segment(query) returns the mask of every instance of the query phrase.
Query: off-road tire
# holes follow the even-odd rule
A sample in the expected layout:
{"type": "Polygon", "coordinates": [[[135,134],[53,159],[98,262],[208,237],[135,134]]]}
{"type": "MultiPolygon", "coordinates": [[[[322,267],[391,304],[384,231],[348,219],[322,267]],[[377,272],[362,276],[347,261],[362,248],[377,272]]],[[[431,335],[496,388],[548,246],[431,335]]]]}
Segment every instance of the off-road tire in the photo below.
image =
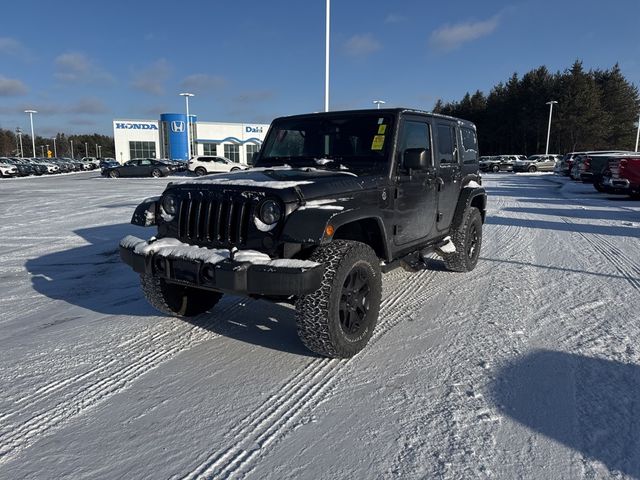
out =
{"type": "Polygon", "coordinates": [[[361,242],[342,240],[336,240],[327,245],[318,247],[309,259],[322,264],[325,268],[320,288],[311,294],[302,296],[296,301],[297,327],[299,337],[306,347],[322,356],[342,358],[351,357],[364,348],[373,333],[378,318],[382,291],[381,274],[379,260],[374,251],[367,245],[361,242]],[[354,275],[360,279],[365,278],[366,294],[363,305],[367,305],[363,319],[359,322],[355,320],[356,330],[351,334],[345,331],[346,316],[340,314],[342,308],[347,308],[351,290],[344,285],[354,275]]]}
{"type": "Polygon", "coordinates": [[[207,174],[208,173],[206,169],[202,167],[197,167],[194,171],[195,175],[198,176],[203,176],[207,174]]]}
{"type": "Polygon", "coordinates": [[[529,167],[528,168],[528,172],[533,173],[537,171],[537,168],[535,166],[531,166],[529,167]]]}
{"type": "Polygon", "coordinates": [[[113,170],[109,172],[108,176],[111,178],[118,178],[120,175],[118,171],[117,170],[113,170]]]}
{"type": "Polygon", "coordinates": [[[222,297],[222,293],[215,292],[169,283],[161,278],[145,274],[140,275],[142,289],[145,296],[149,303],[156,309],[168,315],[180,317],[191,317],[208,311],[214,307],[222,297]]]}
{"type": "Polygon", "coordinates": [[[457,250],[453,253],[442,254],[445,266],[448,270],[456,272],[467,272],[473,270],[477,263],[482,242],[482,218],[479,210],[474,207],[469,207],[465,211],[461,219],[458,224],[453,226],[451,240],[457,250]]]}

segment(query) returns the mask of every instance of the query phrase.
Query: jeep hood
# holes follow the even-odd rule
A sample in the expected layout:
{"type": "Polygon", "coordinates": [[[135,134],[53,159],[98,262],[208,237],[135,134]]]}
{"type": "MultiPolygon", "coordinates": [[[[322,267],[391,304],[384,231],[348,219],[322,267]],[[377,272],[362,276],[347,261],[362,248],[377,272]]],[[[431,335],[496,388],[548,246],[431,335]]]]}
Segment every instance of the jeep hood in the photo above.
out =
{"type": "Polygon", "coordinates": [[[243,171],[209,175],[190,180],[170,183],[169,188],[203,189],[214,188],[260,191],[271,190],[285,202],[297,201],[301,194],[305,201],[321,197],[323,198],[366,189],[371,183],[372,178],[368,176],[359,177],[350,172],[340,171],[331,171],[312,168],[296,168],[275,167],[271,168],[256,168],[243,171]]]}

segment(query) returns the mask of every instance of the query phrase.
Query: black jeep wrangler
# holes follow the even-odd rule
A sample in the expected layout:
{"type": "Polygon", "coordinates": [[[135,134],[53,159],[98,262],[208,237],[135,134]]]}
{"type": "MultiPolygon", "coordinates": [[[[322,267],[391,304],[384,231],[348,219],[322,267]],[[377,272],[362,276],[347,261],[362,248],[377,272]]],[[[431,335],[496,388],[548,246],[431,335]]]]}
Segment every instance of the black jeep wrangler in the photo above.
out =
{"type": "Polygon", "coordinates": [[[298,334],[308,349],[330,357],[350,357],[362,349],[370,339],[377,321],[382,292],[382,273],[401,264],[416,266],[431,252],[440,253],[448,270],[463,272],[472,270],[478,261],[487,201],[478,170],[478,151],[475,125],[466,121],[409,109],[384,109],[306,114],[275,119],[250,170],[169,183],[162,196],[145,200],[135,211],[131,223],[144,226],[157,225],[157,235],[147,241],[129,235],[120,242],[120,257],[141,275],[142,288],[150,304],[169,315],[191,316],[210,310],[225,293],[296,303],[298,334]]]}

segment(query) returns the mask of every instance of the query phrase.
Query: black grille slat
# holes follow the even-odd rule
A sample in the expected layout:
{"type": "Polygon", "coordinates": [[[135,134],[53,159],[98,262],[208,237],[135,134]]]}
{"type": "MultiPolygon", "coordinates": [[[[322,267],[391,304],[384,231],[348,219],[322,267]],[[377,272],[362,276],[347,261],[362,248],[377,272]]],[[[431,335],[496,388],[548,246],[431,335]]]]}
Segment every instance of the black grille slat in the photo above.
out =
{"type": "Polygon", "coordinates": [[[229,197],[223,199],[217,197],[206,199],[196,199],[182,198],[179,205],[178,214],[178,237],[187,243],[212,244],[216,247],[226,247],[241,246],[245,244],[248,238],[249,225],[253,208],[252,200],[247,198],[229,197]]]}

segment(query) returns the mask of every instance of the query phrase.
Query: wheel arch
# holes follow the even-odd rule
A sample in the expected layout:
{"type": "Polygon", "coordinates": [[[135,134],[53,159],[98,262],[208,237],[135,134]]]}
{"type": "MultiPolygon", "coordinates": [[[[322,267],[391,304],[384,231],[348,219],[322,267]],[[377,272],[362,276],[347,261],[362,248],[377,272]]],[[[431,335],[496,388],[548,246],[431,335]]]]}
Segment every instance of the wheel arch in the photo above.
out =
{"type": "Polygon", "coordinates": [[[486,218],[486,213],[487,197],[485,189],[481,187],[466,187],[461,190],[452,221],[452,225],[456,225],[460,223],[467,208],[472,207],[478,208],[481,214],[483,225],[486,218]]]}

